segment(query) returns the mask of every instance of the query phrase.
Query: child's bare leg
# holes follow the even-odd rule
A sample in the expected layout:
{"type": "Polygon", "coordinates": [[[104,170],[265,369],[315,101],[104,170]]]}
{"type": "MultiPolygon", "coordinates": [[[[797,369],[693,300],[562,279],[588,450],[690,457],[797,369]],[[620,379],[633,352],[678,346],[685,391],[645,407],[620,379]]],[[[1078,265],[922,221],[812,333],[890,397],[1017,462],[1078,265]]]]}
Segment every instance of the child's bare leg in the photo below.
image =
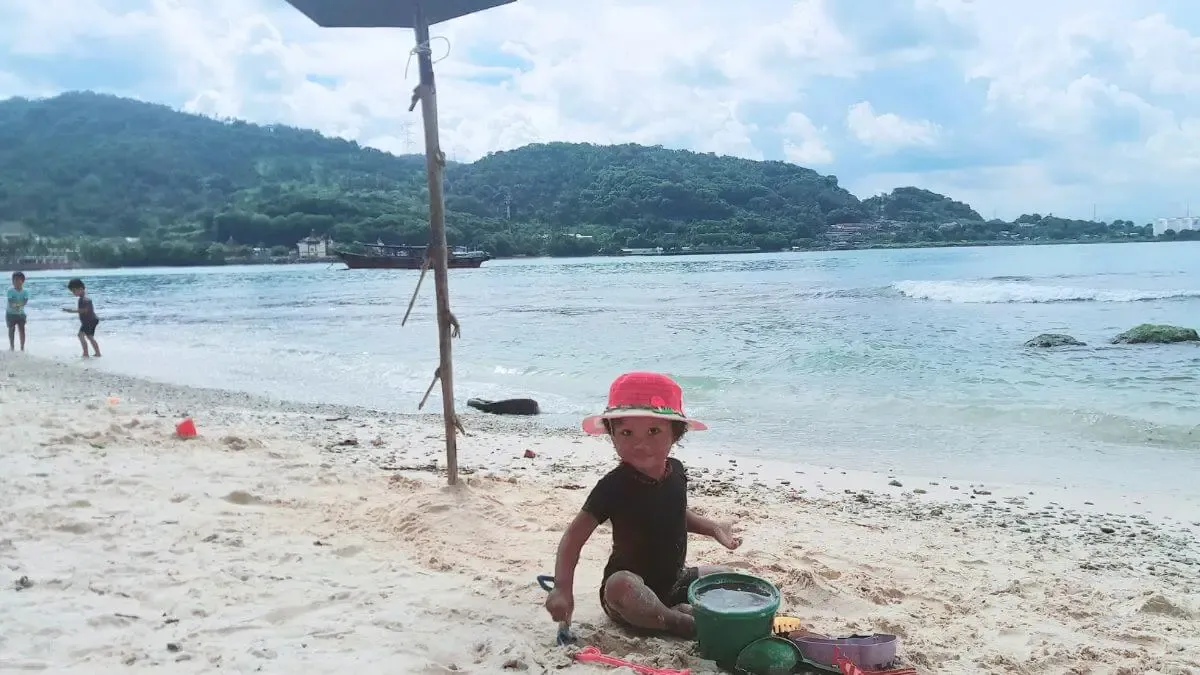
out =
{"type": "MultiPolygon", "coordinates": [[[[727,573],[736,572],[735,568],[717,565],[701,565],[697,567],[697,578],[719,573],[727,573]]],[[[693,608],[690,604],[680,603],[671,608],[689,615],[693,615],[693,608]]]]}
{"type": "Polygon", "coordinates": [[[604,585],[605,601],[609,608],[635,627],[656,631],[664,631],[683,638],[693,638],[695,632],[693,619],[690,614],[676,609],[666,607],[657,596],[644,582],[640,577],[629,572],[622,571],[613,574],[604,585]]]}
{"type": "Polygon", "coordinates": [[[78,338],[81,345],[82,351],[82,356],[86,358],[89,357],[89,348],[87,340],[85,335],[82,331],[78,334],[78,338]]]}
{"type": "Polygon", "coordinates": [[[8,338],[10,345],[10,351],[15,350],[15,344],[14,340],[16,327],[15,324],[9,324],[7,328],[8,334],[8,338]]]}
{"type": "MultiPolygon", "coordinates": [[[[25,350],[26,340],[26,329],[24,324],[18,324],[17,328],[19,339],[20,350],[23,351],[25,350]]],[[[11,344],[11,337],[10,342],[11,344]]]]}
{"type": "Polygon", "coordinates": [[[92,347],[94,357],[101,357],[100,349],[97,342],[93,336],[87,336],[87,338],[90,343],[92,347]]]}

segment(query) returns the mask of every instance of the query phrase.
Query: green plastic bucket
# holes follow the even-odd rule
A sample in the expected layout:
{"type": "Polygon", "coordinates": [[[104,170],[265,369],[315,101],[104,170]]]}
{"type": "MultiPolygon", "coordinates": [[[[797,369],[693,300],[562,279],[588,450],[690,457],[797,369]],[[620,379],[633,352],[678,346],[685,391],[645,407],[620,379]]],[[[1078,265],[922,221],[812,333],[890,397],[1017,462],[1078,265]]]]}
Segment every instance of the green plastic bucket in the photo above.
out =
{"type": "Polygon", "coordinates": [[[697,641],[703,658],[715,661],[721,668],[733,668],[741,651],[748,645],[771,634],[773,620],[781,602],[778,589],[768,581],[754,576],[740,573],[719,573],[698,578],[689,587],[688,600],[693,609],[697,641]]]}

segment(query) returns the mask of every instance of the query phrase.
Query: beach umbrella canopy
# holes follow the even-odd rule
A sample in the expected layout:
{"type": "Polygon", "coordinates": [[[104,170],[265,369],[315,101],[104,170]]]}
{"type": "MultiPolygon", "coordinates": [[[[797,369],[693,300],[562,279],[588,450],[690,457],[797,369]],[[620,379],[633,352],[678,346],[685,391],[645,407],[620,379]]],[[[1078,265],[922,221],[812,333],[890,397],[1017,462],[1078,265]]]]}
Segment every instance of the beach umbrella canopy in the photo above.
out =
{"type": "Polygon", "coordinates": [[[512,3],[516,0],[286,0],[320,27],[383,27],[416,28],[416,15],[419,4],[427,24],[435,24],[495,7],[512,3]]]}

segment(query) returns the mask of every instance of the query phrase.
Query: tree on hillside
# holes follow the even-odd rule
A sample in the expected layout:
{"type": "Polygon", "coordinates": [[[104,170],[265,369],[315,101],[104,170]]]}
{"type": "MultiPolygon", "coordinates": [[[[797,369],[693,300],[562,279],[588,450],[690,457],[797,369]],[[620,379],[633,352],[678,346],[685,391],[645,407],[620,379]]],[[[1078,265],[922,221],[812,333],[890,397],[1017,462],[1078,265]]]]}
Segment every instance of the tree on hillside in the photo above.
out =
{"type": "MultiPolygon", "coordinates": [[[[91,93],[71,93],[47,99],[0,100],[0,219],[24,223],[41,237],[87,239],[89,260],[134,264],[198,264],[233,257],[245,247],[290,247],[312,232],[342,241],[426,244],[428,211],[423,156],[397,156],[307,130],[190,115],[162,106],[91,93]]],[[[764,249],[821,245],[831,227],[882,220],[902,224],[870,239],[883,244],[1004,239],[1007,225],[987,223],[966,204],[911,186],[862,202],[839,185],[837,177],[779,161],[762,162],[653,146],[546,143],[490,154],[470,164],[450,163],[446,175],[447,237],[451,244],[486,248],[497,254],[585,255],[628,247],[755,246],[764,249]],[[953,221],[957,229],[937,229],[953,221]]],[[[1109,236],[1135,226],[1095,225],[1037,216],[1038,237],[1109,236]]]]}

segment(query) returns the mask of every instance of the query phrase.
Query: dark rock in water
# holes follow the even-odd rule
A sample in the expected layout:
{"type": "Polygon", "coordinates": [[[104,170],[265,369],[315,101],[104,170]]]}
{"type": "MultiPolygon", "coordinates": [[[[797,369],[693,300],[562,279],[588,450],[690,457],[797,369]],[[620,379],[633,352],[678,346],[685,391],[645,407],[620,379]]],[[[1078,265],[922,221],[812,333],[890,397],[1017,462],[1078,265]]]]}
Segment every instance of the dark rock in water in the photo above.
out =
{"type": "Polygon", "coordinates": [[[1069,335],[1061,334],[1041,334],[1026,342],[1024,346],[1028,348],[1049,348],[1065,346],[1086,346],[1086,344],[1069,335]]]}
{"type": "Polygon", "coordinates": [[[1114,344],[1140,344],[1144,343],[1159,344],[1200,341],[1200,336],[1195,329],[1166,325],[1142,324],[1112,338],[1110,342],[1114,344]]]}
{"type": "Polygon", "coordinates": [[[532,399],[509,399],[497,401],[491,401],[472,398],[467,401],[467,405],[487,413],[502,415],[536,415],[540,413],[539,403],[532,399]]]}

